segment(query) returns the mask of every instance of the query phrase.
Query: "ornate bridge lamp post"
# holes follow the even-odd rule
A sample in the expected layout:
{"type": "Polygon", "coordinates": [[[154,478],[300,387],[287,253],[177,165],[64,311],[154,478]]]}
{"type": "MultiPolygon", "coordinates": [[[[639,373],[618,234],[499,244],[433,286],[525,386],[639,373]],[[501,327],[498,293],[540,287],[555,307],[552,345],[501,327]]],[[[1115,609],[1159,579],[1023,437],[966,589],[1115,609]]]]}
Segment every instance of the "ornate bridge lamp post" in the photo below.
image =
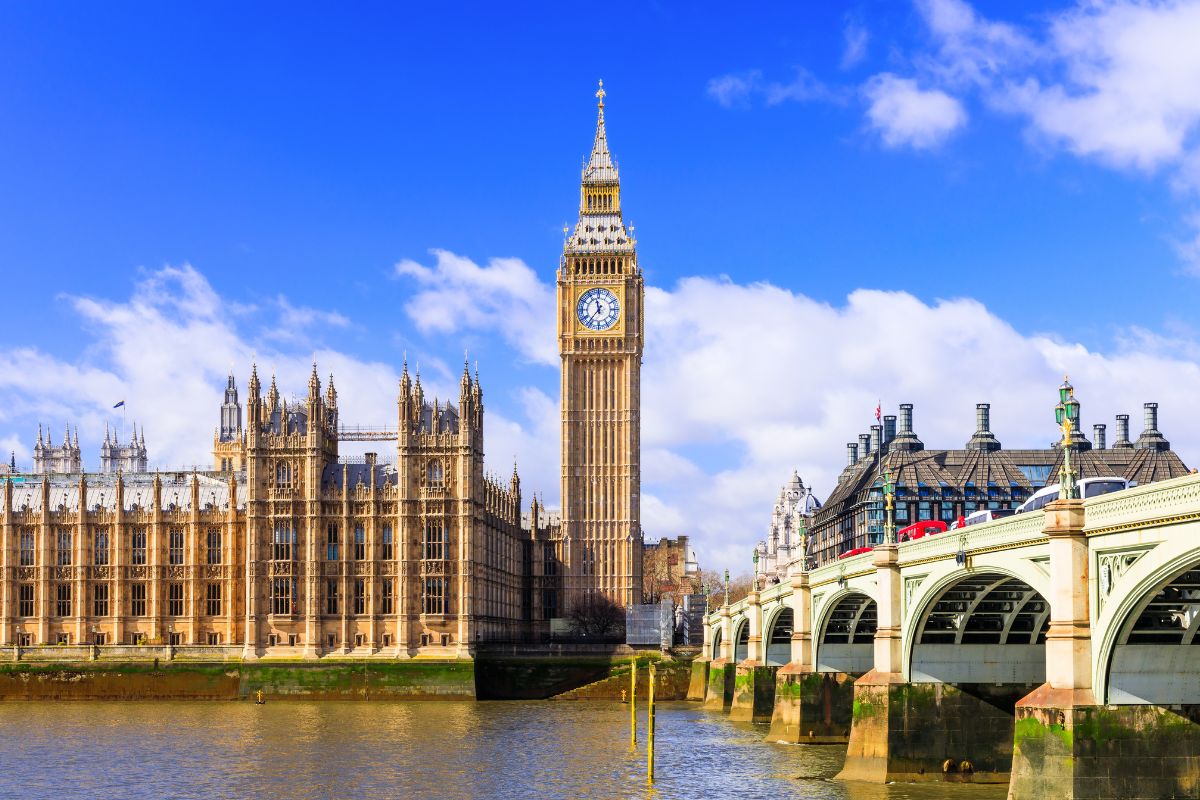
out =
{"type": "Polygon", "coordinates": [[[730,575],[727,567],[724,571],[724,604],[727,608],[729,604],[729,593],[730,575]]]}
{"type": "Polygon", "coordinates": [[[753,577],[752,582],[752,589],[756,591],[759,587],[759,576],[758,572],[759,554],[757,546],[753,549],[752,560],[752,573],[753,577]]]}
{"type": "Polygon", "coordinates": [[[1078,425],[1079,419],[1080,403],[1075,397],[1068,377],[1064,375],[1064,382],[1059,388],[1059,402],[1055,407],[1055,417],[1062,433],[1061,445],[1064,455],[1063,464],[1060,470],[1060,499],[1078,499],[1079,491],[1075,480],[1077,472],[1071,467],[1070,456],[1072,441],[1072,432],[1078,425]]]}
{"type": "Polygon", "coordinates": [[[896,544],[896,530],[894,522],[894,510],[896,490],[895,482],[888,467],[885,471],[883,477],[883,489],[885,500],[885,513],[884,540],[886,544],[896,544]]]}

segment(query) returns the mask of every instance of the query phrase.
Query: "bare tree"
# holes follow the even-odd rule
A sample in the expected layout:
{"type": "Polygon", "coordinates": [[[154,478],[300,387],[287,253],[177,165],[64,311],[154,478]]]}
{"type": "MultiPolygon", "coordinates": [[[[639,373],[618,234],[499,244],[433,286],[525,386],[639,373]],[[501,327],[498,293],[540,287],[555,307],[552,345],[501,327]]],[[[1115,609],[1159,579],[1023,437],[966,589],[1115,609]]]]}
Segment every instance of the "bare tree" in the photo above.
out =
{"type": "Polygon", "coordinates": [[[605,596],[592,594],[586,596],[575,604],[567,616],[576,635],[595,640],[603,640],[611,638],[617,638],[622,634],[625,622],[625,615],[623,609],[605,596]]]}

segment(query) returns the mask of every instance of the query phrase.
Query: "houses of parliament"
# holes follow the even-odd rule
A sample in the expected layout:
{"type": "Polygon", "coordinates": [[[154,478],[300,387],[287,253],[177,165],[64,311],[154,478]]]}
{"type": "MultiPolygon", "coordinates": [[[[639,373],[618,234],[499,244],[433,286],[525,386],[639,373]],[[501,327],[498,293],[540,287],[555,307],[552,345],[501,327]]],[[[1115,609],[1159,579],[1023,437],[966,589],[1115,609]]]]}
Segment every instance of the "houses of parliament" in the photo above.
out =
{"type": "Polygon", "coordinates": [[[554,515],[524,497],[515,464],[509,479],[490,478],[484,463],[484,389],[464,365],[457,402],[431,400],[405,363],[399,383],[395,427],[365,433],[341,425],[334,375],[322,382],[315,363],[302,399],[287,401],[272,376],[266,388],[252,365],[243,406],[234,375],[229,376],[212,445],[212,469],[186,472],[149,472],[145,430],[124,445],[106,433],[99,472],[85,472],[77,432],[57,444],[39,431],[31,472],[10,467],[0,474],[0,644],[157,644],[218,647],[243,657],[353,655],[472,657],[479,643],[541,638],[576,605],[601,596],[622,605],[640,602],[642,547],[640,520],[640,371],[643,348],[643,280],[633,239],[623,223],[618,169],[608,149],[601,85],[594,145],[582,174],[578,223],[566,239],[557,274],[557,330],[562,364],[562,512],[554,515]],[[339,442],[364,439],[395,447],[394,458],[339,456],[339,442]]]}

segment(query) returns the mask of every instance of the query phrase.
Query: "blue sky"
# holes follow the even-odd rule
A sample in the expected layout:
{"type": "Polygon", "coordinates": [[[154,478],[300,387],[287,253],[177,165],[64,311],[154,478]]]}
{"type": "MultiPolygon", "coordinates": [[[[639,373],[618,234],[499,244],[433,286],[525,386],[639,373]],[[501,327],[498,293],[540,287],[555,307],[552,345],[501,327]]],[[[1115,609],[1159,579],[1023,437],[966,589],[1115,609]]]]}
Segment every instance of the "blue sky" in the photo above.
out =
{"type": "Polygon", "coordinates": [[[1200,82],[1198,3],[918,2],[754,4],[731,16],[727,4],[607,4],[603,14],[553,4],[537,7],[262,4],[52,6],[7,3],[0,7],[0,267],[4,272],[0,441],[25,458],[38,422],[79,424],[92,456],[113,402],[124,397],[162,463],[204,462],[222,374],[231,360],[242,384],[253,353],[300,389],[313,352],[365,396],[346,402],[367,423],[392,413],[391,378],[405,352],[449,392],[465,347],[480,364],[488,399],[489,462],[501,473],[519,455],[529,486],[557,499],[557,377],[546,309],[565,224],[576,215],[579,167],[593,137],[596,79],[605,79],[609,132],[652,297],[647,363],[647,536],[694,534],[705,561],[739,563],[765,526],[774,494],[793,468],[827,495],[847,441],[868,424],[877,397],[887,406],[913,399],[932,445],[958,445],[969,436],[974,401],[992,400],[998,435],[1015,445],[1042,444],[1053,432],[1038,416],[1064,370],[1097,405],[1094,422],[1159,399],[1166,433],[1186,445],[1198,351],[1192,313],[1200,286],[1200,102],[1185,89],[1200,82]]]}

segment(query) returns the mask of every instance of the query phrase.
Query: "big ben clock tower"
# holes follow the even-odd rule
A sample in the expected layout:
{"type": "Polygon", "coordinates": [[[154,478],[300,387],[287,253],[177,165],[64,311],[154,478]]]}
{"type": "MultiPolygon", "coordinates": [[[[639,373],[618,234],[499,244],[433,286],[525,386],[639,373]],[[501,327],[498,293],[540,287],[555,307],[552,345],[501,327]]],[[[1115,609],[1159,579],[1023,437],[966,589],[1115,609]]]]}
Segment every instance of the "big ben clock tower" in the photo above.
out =
{"type": "Polygon", "coordinates": [[[600,83],[598,120],[592,152],[582,174],[579,220],[565,243],[557,278],[557,328],[561,359],[562,436],[561,451],[566,610],[590,596],[601,594],[621,605],[640,603],[642,583],[642,539],[640,521],[640,370],[643,351],[644,280],[637,263],[635,241],[622,221],[619,176],[607,145],[604,111],[605,91],[600,83]]]}

